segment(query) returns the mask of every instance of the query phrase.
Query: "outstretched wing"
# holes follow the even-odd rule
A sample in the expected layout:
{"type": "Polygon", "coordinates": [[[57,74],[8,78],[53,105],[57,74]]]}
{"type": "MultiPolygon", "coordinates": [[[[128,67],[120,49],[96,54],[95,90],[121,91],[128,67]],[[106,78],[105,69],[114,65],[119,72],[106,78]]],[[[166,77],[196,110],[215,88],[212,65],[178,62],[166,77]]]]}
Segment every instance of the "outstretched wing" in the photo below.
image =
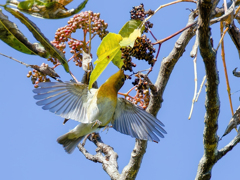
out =
{"type": "Polygon", "coordinates": [[[36,104],[40,106],[43,106],[42,109],[47,110],[60,116],[64,118],[71,119],[84,123],[90,123],[88,122],[87,113],[87,109],[89,104],[89,100],[91,100],[97,89],[91,89],[90,93],[88,90],[88,86],[84,84],[68,82],[47,82],[43,83],[39,83],[39,88],[33,90],[34,93],[38,93],[34,97],[35,99],[40,100],[36,104]]]}
{"type": "Polygon", "coordinates": [[[158,142],[160,141],[159,137],[163,138],[164,137],[162,133],[166,134],[167,132],[160,126],[164,126],[164,124],[152,115],[123,98],[118,98],[118,100],[116,110],[113,118],[112,125],[114,129],[124,134],[126,134],[138,139],[147,140],[151,141],[158,142]]]}

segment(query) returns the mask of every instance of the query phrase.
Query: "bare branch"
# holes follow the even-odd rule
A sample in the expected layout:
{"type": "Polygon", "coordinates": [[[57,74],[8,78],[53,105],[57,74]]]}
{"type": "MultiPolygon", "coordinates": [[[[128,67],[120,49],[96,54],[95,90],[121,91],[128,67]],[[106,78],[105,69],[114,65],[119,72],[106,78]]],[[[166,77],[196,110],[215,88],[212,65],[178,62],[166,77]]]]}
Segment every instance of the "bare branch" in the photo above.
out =
{"type": "Polygon", "coordinates": [[[218,161],[220,159],[235,147],[240,141],[240,128],[238,129],[238,133],[237,135],[230,143],[220,150],[218,152],[216,159],[218,161]]]}
{"type": "Polygon", "coordinates": [[[196,34],[195,42],[190,53],[190,56],[193,57],[191,58],[196,57],[199,43],[198,40],[198,31],[197,29],[196,34]]]}
{"type": "MultiPolygon", "coordinates": [[[[184,52],[187,45],[190,40],[195,34],[196,25],[195,25],[184,31],[176,42],[174,47],[173,49],[167,57],[163,59],[161,65],[160,69],[155,85],[157,88],[157,93],[153,94],[154,93],[151,93],[150,104],[149,102],[148,110],[151,114],[156,115],[160,108],[163,101],[162,97],[166,86],[170,77],[172,71],[175,65],[184,52]]],[[[187,25],[192,24],[196,15],[193,11],[189,16],[189,19],[187,25]]]]}
{"type": "Polygon", "coordinates": [[[194,80],[195,84],[194,93],[192,101],[192,105],[190,111],[190,113],[188,118],[190,121],[191,118],[194,106],[194,104],[196,101],[195,102],[197,95],[197,63],[196,65],[197,57],[197,53],[193,61],[194,67],[194,80]]]}
{"type": "Polygon", "coordinates": [[[232,40],[238,51],[239,56],[240,58],[240,32],[239,28],[236,27],[234,23],[234,21],[229,28],[228,32],[232,40]]]}
{"type": "Polygon", "coordinates": [[[232,129],[237,128],[237,125],[240,124],[240,105],[234,114],[229,122],[229,123],[222,137],[223,137],[230,133],[232,129]]]}
{"type": "Polygon", "coordinates": [[[195,100],[197,103],[198,99],[198,98],[201,92],[203,86],[206,79],[206,76],[204,76],[201,84],[199,90],[197,94],[197,96],[195,100]]]}
{"type": "Polygon", "coordinates": [[[206,86],[206,98],[205,102],[206,112],[204,121],[205,125],[203,136],[204,136],[203,143],[204,141],[204,154],[199,163],[197,173],[195,180],[206,180],[211,178],[211,172],[212,168],[216,161],[215,153],[217,150],[218,141],[218,137],[216,133],[218,126],[218,119],[220,104],[218,96],[218,86],[219,82],[216,64],[216,54],[211,44],[210,39],[210,20],[213,6],[211,0],[200,0],[199,3],[199,17],[198,21],[199,25],[199,49],[205,65],[207,83],[206,86]]]}
{"type": "Polygon", "coordinates": [[[154,93],[157,91],[157,89],[153,83],[151,81],[147,75],[148,74],[144,74],[140,72],[139,71],[140,76],[144,78],[148,83],[149,86],[153,94],[154,93]]]}
{"type": "Polygon", "coordinates": [[[95,155],[90,154],[82,145],[80,142],[78,145],[79,152],[80,150],[86,158],[94,162],[104,163],[103,162],[104,158],[101,153],[98,153],[95,155]]]}
{"type": "Polygon", "coordinates": [[[121,176],[120,174],[119,180],[130,180],[135,179],[140,168],[143,156],[145,154],[147,146],[147,141],[143,141],[143,140],[136,139],[135,147],[134,148],[131,154],[131,157],[129,162],[127,166],[125,166],[123,170],[121,176]]]}
{"type": "MultiPolygon", "coordinates": [[[[110,177],[113,180],[119,180],[119,175],[120,175],[118,171],[118,162],[117,164],[118,155],[113,149],[113,148],[108,145],[104,144],[102,140],[101,139],[101,138],[98,134],[93,137],[92,135],[89,136],[89,140],[91,141],[98,147],[96,151],[99,152],[103,153],[105,155],[103,158],[101,163],[102,163],[103,168],[110,177]]],[[[97,157],[100,156],[99,154],[97,157]]]]}

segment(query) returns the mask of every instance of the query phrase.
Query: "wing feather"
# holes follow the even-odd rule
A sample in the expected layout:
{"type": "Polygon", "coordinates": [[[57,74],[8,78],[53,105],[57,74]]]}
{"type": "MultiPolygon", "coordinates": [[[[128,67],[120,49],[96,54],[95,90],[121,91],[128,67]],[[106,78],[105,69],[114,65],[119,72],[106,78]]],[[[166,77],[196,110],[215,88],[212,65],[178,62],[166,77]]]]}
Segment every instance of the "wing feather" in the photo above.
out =
{"type": "Polygon", "coordinates": [[[45,110],[48,110],[64,118],[71,119],[84,123],[90,123],[88,122],[87,113],[87,109],[89,105],[89,99],[91,99],[96,92],[98,90],[92,88],[89,94],[88,86],[84,84],[79,83],[67,82],[61,83],[63,82],[47,82],[43,83],[39,83],[39,88],[33,90],[33,92],[37,94],[33,97],[38,100],[39,100],[36,104],[44,107],[41,107],[45,110]]]}
{"type": "Polygon", "coordinates": [[[135,138],[157,142],[161,141],[160,140],[159,137],[163,138],[164,137],[163,133],[164,134],[168,133],[161,127],[165,125],[164,124],[156,118],[144,110],[136,106],[130,102],[125,99],[121,98],[118,98],[118,100],[116,110],[112,122],[113,128],[122,133],[125,134],[129,135],[135,138]]]}

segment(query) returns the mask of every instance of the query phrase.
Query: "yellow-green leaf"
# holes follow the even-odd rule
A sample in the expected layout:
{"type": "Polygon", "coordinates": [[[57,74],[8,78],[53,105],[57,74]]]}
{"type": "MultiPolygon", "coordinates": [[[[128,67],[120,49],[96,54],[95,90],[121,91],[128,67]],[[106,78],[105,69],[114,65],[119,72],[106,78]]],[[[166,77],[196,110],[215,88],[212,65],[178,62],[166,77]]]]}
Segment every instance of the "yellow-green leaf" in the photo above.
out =
{"type": "Polygon", "coordinates": [[[130,35],[128,38],[123,38],[123,40],[119,43],[121,47],[125,47],[128,46],[133,47],[136,39],[141,36],[141,32],[140,29],[135,29],[130,35]]]}
{"type": "Polygon", "coordinates": [[[106,56],[109,56],[118,49],[120,49],[120,46],[118,46],[110,50],[105,52],[98,57],[98,59],[93,63],[96,64],[100,62],[106,58],[108,57],[106,56]]]}
{"type": "Polygon", "coordinates": [[[65,5],[71,2],[73,0],[61,0],[52,2],[52,0],[29,0],[23,1],[21,2],[8,0],[7,3],[9,5],[13,6],[17,6],[18,9],[23,12],[30,14],[30,15],[38,18],[55,19],[65,18],[73,15],[79,12],[84,8],[88,1],[89,0],[85,0],[78,5],[75,9],[71,9],[67,10],[65,7],[65,5]]]}
{"type": "Polygon", "coordinates": [[[118,52],[117,52],[112,60],[112,63],[118,67],[120,69],[123,65],[124,64],[122,58],[121,60],[122,54],[122,53],[120,49],[119,48],[118,52]]]}
{"type": "Polygon", "coordinates": [[[120,48],[119,42],[123,39],[121,35],[113,33],[108,33],[103,39],[97,50],[97,55],[99,60],[97,60],[97,64],[99,62],[111,54],[114,50],[115,49],[120,48]]]}
{"type": "Polygon", "coordinates": [[[21,21],[30,31],[33,35],[42,45],[50,54],[53,57],[59,60],[66,71],[67,72],[69,72],[69,67],[66,59],[64,54],[54,46],[50,43],[50,42],[44,35],[38,27],[29,19],[20,12],[17,10],[13,8],[4,7],[5,9],[21,21]]]}
{"type": "MultiPolygon", "coordinates": [[[[112,33],[108,33],[103,39],[101,43],[98,48],[97,53],[98,58],[94,64],[98,63],[91,74],[89,85],[89,90],[92,86],[92,85],[97,79],[110,62],[114,59],[115,65],[120,63],[115,59],[114,58],[119,52],[120,51],[120,47],[119,43],[122,39],[122,36],[118,34],[112,33]]],[[[122,61],[121,58],[120,61],[122,61]]]]}
{"type": "MultiPolygon", "coordinates": [[[[143,21],[137,20],[131,20],[129,21],[123,26],[119,32],[120,35],[124,38],[128,38],[133,31],[139,27],[142,22],[143,21]]],[[[144,28],[140,30],[142,31],[140,32],[143,32],[144,28]]]]}
{"type": "Polygon", "coordinates": [[[48,52],[38,43],[33,43],[35,44],[30,43],[27,39],[18,28],[16,24],[8,20],[8,17],[2,13],[1,8],[0,11],[0,39],[7,44],[13,48],[21,52],[28,54],[34,55],[38,55],[42,57],[47,58],[50,56],[48,52]]]}
{"type": "Polygon", "coordinates": [[[118,50],[117,48],[111,55],[110,57],[112,58],[106,58],[101,61],[102,62],[97,63],[97,64],[93,70],[90,77],[89,85],[89,89],[93,88],[92,87],[92,85],[97,79],[107,66],[111,61],[116,54],[117,54],[118,50]]]}

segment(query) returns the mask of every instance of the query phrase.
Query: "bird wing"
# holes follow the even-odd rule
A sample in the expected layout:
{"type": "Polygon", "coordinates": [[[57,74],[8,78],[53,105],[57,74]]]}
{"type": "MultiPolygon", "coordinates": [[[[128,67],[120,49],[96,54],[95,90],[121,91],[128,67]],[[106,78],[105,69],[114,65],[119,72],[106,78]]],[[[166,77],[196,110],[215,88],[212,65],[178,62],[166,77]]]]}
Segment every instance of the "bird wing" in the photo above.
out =
{"type": "Polygon", "coordinates": [[[67,82],[61,83],[63,82],[43,82],[45,83],[40,83],[38,84],[40,88],[35,89],[32,91],[38,95],[33,96],[37,100],[41,100],[36,103],[36,104],[40,106],[43,106],[42,109],[47,110],[60,116],[67,119],[71,119],[84,123],[89,123],[88,117],[87,116],[87,112],[88,106],[97,89],[91,89],[89,93],[88,89],[88,85],[79,83],[67,82]]]}
{"type": "Polygon", "coordinates": [[[112,125],[114,129],[124,134],[126,134],[138,139],[147,140],[151,141],[158,142],[160,141],[159,137],[163,138],[164,137],[162,133],[166,134],[167,132],[160,126],[164,126],[164,124],[152,115],[147,112],[144,110],[136,106],[127,100],[122,98],[118,98],[118,100],[116,110],[113,118],[112,125]]]}

